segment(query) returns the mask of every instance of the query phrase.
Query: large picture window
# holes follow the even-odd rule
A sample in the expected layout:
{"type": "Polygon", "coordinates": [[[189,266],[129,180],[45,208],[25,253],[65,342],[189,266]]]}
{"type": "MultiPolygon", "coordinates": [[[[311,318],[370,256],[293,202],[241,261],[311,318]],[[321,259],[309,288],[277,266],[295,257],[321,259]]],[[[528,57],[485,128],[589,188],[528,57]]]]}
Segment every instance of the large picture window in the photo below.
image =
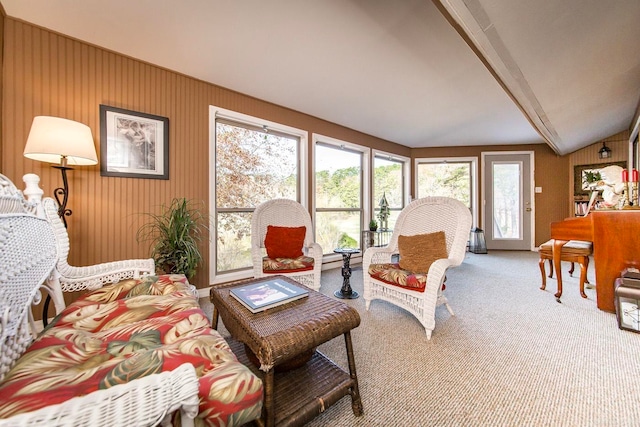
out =
{"type": "Polygon", "coordinates": [[[256,206],[265,201],[276,198],[285,198],[300,201],[300,136],[283,132],[272,126],[265,125],[261,126],[225,118],[216,117],[215,122],[215,272],[216,275],[252,268],[251,245],[251,218],[256,206]]]}
{"type": "Polygon", "coordinates": [[[315,143],[315,218],[316,240],[322,247],[325,254],[331,254],[335,248],[341,247],[360,248],[360,238],[363,221],[363,185],[365,154],[361,151],[348,147],[343,144],[338,145],[325,142],[321,140],[315,143]]]}
{"type": "Polygon", "coordinates": [[[417,198],[421,198],[431,196],[442,196],[454,198],[464,203],[471,211],[474,220],[474,224],[477,224],[477,218],[476,197],[478,185],[477,182],[477,158],[449,158],[445,159],[416,159],[416,190],[417,198]]]}
{"type": "Polygon", "coordinates": [[[408,159],[401,159],[389,155],[375,154],[373,164],[373,214],[372,218],[379,222],[380,202],[383,196],[389,204],[390,214],[387,224],[387,228],[392,230],[399,214],[405,205],[405,196],[407,192],[406,172],[408,159]]]}

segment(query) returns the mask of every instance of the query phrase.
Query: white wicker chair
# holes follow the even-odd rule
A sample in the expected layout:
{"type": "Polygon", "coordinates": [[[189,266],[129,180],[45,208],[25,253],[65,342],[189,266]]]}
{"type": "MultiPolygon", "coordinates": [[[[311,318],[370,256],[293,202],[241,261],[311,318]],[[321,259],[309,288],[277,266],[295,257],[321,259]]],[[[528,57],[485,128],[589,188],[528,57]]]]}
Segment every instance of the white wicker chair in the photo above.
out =
{"type": "MultiPolygon", "coordinates": [[[[35,216],[35,204],[27,202],[9,179],[0,174],[0,382],[33,340],[36,330],[32,315],[32,305],[40,303],[42,287],[51,292],[47,285],[55,274],[55,268],[59,261],[57,240],[52,226],[46,219],[35,216]]],[[[72,399],[62,404],[45,407],[39,410],[0,420],[0,426],[70,426],[87,425],[106,426],[127,425],[136,426],[171,425],[171,413],[180,409],[182,425],[191,426],[198,411],[199,402],[198,391],[199,384],[194,367],[190,364],[185,364],[172,371],[136,379],[127,383],[91,393],[82,397],[72,399]]]]}
{"type": "Polygon", "coordinates": [[[461,264],[464,258],[472,221],[469,209],[462,203],[454,199],[443,197],[428,197],[413,201],[401,211],[389,243],[386,247],[376,247],[368,248],[363,255],[364,299],[368,311],[372,300],[381,299],[403,308],[416,317],[425,328],[428,340],[435,326],[435,310],[438,305],[445,304],[452,316],[453,312],[442,292],[442,287],[447,269],[461,264]],[[398,254],[398,235],[408,236],[436,232],[445,231],[448,258],[435,261],[429,268],[425,292],[419,292],[392,285],[373,278],[368,274],[370,264],[392,263],[392,255],[398,254]]]}
{"type": "Polygon", "coordinates": [[[287,199],[274,199],[258,205],[252,216],[251,248],[254,276],[256,278],[268,276],[263,270],[263,258],[266,254],[264,243],[268,226],[295,227],[306,226],[306,233],[303,248],[303,254],[314,259],[314,269],[305,271],[282,273],[315,290],[319,290],[321,285],[321,272],[323,252],[321,246],[314,242],[314,232],[309,213],[300,203],[287,199]]]}

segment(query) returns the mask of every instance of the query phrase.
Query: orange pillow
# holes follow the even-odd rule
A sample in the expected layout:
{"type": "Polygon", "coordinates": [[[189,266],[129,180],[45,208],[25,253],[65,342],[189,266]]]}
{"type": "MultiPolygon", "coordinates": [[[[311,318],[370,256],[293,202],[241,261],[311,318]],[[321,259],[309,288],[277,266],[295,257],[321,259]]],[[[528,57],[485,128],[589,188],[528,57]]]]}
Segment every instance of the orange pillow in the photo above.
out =
{"type": "Polygon", "coordinates": [[[303,255],[302,250],[306,233],[306,226],[296,227],[286,227],[274,226],[268,225],[264,243],[269,258],[297,258],[303,255]]]}
{"type": "Polygon", "coordinates": [[[445,235],[444,231],[439,231],[434,233],[406,236],[400,235],[398,239],[398,245],[400,256],[399,263],[401,268],[416,273],[427,273],[432,263],[438,259],[444,258],[448,258],[445,235]]]}

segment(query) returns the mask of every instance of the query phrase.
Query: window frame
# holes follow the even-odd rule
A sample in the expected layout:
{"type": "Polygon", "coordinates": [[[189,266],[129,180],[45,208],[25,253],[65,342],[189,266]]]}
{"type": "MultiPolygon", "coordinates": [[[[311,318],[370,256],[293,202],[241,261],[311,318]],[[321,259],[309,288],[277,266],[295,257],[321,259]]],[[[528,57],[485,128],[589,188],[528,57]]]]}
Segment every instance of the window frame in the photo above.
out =
{"type": "Polygon", "coordinates": [[[298,156],[297,160],[298,164],[297,201],[307,209],[308,191],[308,166],[309,162],[308,153],[308,132],[304,130],[219,107],[210,105],[209,110],[209,201],[210,223],[209,261],[210,265],[209,274],[210,284],[216,284],[253,277],[252,268],[216,273],[217,237],[217,218],[218,210],[216,204],[216,119],[221,119],[256,128],[267,128],[276,132],[293,136],[299,139],[298,156]]]}
{"type": "Polygon", "coordinates": [[[415,198],[417,198],[419,193],[418,174],[420,164],[430,163],[434,164],[447,163],[470,163],[470,169],[471,181],[470,190],[471,192],[470,196],[472,220],[472,228],[475,228],[479,222],[478,213],[479,180],[478,171],[478,157],[447,157],[443,158],[416,158],[414,162],[414,178],[415,198]]]}
{"type": "Polygon", "coordinates": [[[379,150],[373,149],[371,156],[371,175],[370,179],[371,183],[371,204],[370,209],[371,215],[375,215],[377,202],[373,197],[375,190],[375,161],[376,157],[383,158],[390,161],[396,161],[402,164],[402,172],[403,176],[402,191],[403,199],[400,211],[409,204],[412,199],[410,194],[411,176],[411,158],[379,150]]]}
{"type": "MultiPolygon", "coordinates": [[[[364,222],[371,214],[371,148],[346,141],[326,136],[321,134],[312,133],[312,153],[310,161],[311,175],[311,188],[316,189],[316,148],[318,144],[348,149],[348,150],[360,153],[362,157],[361,160],[362,171],[361,180],[361,206],[360,235],[365,228],[364,222]]],[[[341,255],[333,253],[333,248],[323,248],[324,256],[328,261],[334,261],[343,259],[341,255]]],[[[315,191],[311,201],[312,209],[312,218],[314,226],[314,237],[316,232],[315,228],[316,220],[317,207],[315,191]]],[[[362,252],[352,255],[352,259],[362,258],[362,252]]],[[[362,241],[360,245],[362,248],[362,241]]]]}

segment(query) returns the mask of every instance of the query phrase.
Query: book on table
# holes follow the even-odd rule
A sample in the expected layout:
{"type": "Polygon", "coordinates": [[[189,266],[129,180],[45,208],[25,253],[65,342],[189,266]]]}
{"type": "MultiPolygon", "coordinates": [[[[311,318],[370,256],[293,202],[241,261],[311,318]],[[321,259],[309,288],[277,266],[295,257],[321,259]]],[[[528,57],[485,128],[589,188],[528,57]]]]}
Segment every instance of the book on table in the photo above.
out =
{"type": "Polygon", "coordinates": [[[272,279],[230,289],[230,295],[237,300],[253,313],[255,313],[300,299],[308,296],[308,290],[302,288],[280,279],[272,279]]]}

